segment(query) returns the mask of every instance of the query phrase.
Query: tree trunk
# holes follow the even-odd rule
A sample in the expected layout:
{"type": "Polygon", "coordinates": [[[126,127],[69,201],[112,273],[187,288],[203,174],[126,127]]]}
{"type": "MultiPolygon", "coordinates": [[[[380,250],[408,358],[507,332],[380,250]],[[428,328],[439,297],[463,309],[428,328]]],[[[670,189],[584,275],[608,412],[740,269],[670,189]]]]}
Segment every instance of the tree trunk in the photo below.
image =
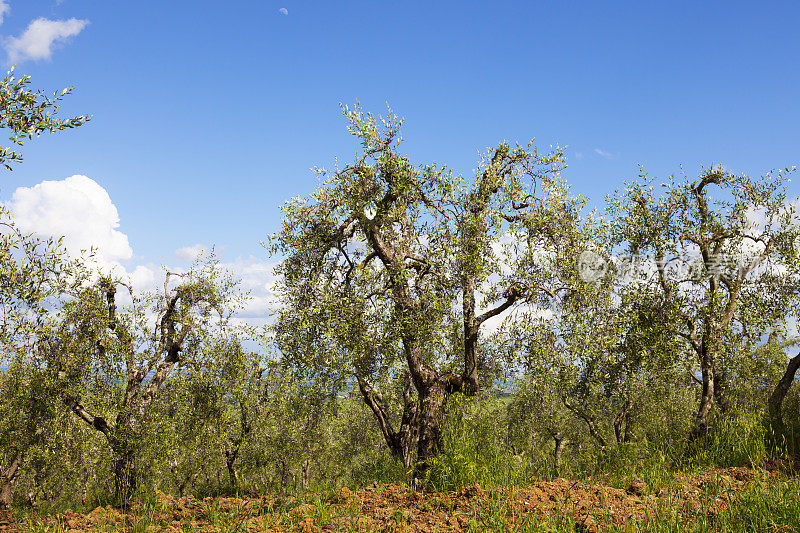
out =
{"type": "Polygon", "coordinates": [[[114,467],[115,489],[115,499],[120,503],[127,502],[136,490],[137,486],[137,479],[134,454],[131,452],[125,452],[116,459],[114,467]]]}
{"type": "Polygon", "coordinates": [[[399,430],[395,431],[389,418],[389,414],[380,393],[372,388],[361,375],[357,373],[359,387],[363,400],[372,410],[385,441],[393,456],[401,459],[405,468],[411,467],[413,456],[413,446],[419,431],[419,424],[418,407],[411,394],[411,380],[409,375],[405,376],[406,382],[403,395],[404,408],[399,430]]]}
{"type": "Polygon", "coordinates": [[[309,483],[310,473],[310,459],[306,459],[302,466],[302,487],[305,492],[309,489],[310,481],[309,483]]]}
{"type": "Polygon", "coordinates": [[[562,402],[566,408],[585,421],[591,435],[598,443],[601,449],[605,449],[607,447],[607,443],[597,427],[595,421],[595,417],[589,415],[585,412],[577,407],[573,406],[566,396],[562,396],[562,402]]]}
{"type": "Polygon", "coordinates": [[[0,474],[0,511],[9,510],[12,503],[14,486],[20,474],[20,467],[23,457],[23,452],[17,452],[8,468],[0,474]]]}
{"type": "Polygon", "coordinates": [[[726,391],[726,383],[725,374],[720,371],[715,371],[714,376],[714,399],[719,408],[722,413],[727,413],[730,408],[730,404],[727,398],[726,391]]]}
{"type": "Polygon", "coordinates": [[[769,428],[767,436],[768,443],[772,449],[787,444],[786,439],[786,430],[782,414],[782,405],[785,397],[794,381],[796,373],[800,367],[800,353],[789,360],[786,371],[779,381],[776,385],[768,401],[768,418],[769,428]]]}
{"type": "Polygon", "coordinates": [[[88,470],[84,478],[82,486],[82,501],[85,505],[87,503],[88,493],[88,488],[90,476],[88,470]]]}
{"type": "Polygon", "coordinates": [[[565,438],[559,433],[553,433],[552,436],[555,442],[555,446],[553,454],[554,456],[554,464],[556,471],[560,470],[561,465],[562,461],[563,452],[566,446],[573,444],[569,439],[565,438]]]}
{"type": "Polygon", "coordinates": [[[409,377],[409,381],[404,389],[404,411],[401,420],[400,428],[396,436],[396,438],[401,454],[403,465],[407,469],[412,465],[413,459],[413,447],[418,438],[419,432],[419,409],[411,394],[411,381],[409,377]]]}
{"type": "Polygon", "coordinates": [[[702,379],[702,389],[700,403],[696,417],[694,427],[690,436],[690,442],[706,436],[708,425],[708,416],[714,400],[715,369],[713,357],[704,339],[701,348],[700,358],[702,379]]]}
{"type": "Polygon", "coordinates": [[[286,496],[289,480],[290,474],[288,462],[284,458],[281,462],[281,471],[280,492],[281,496],[286,496]]]}
{"type": "Polygon", "coordinates": [[[627,399],[614,421],[614,428],[616,439],[618,444],[630,442],[632,431],[632,408],[633,404],[627,399]]]}
{"type": "Polygon", "coordinates": [[[414,477],[420,481],[424,480],[432,460],[443,448],[443,437],[441,427],[446,400],[445,390],[438,383],[434,383],[419,391],[420,397],[419,432],[418,446],[414,477]]]}
{"type": "Polygon", "coordinates": [[[479,386],[477,370],[477,347],[479,335],[479,325],[476,321],[475,312],[475,279],[471,276],[466,276],[463,282],[462,301],[462,307],[464,330],[464,370],[463,375],[465,382],[465,392],[473,395],[477,393],[479,386]]]}
{"type": "Polygon", "coordinates": [[[26,495],[27,503],[30,508],[35,509],[38,505],[38,499],[43,490],[42,485],[43,473],[39,468],[33,467],[33,482],[32,486],[26,495]]]}
{"type": "Polygon", "coordinates": [[[238,489],[238,475],[235,466],[235,462],[237,458],[238,454],[236,453],[230,453],[226,452],[226,464],[229,476],[229,480],[232,488],[234,491],[238,489]]]}
{"type": "Polygon", "coordinates": [[[207,458],[207,456],[197,469],[192,473],[190,473],[181,479],[178,474],[177,464],[173,459],[172,468],[173,478],[180,497],[184,497],[186,493],[186,489],[188,485],[194,486],[194,483],[197,478],[205,469],[207,458]]]}
{"type": "Polygon", "coordinates": [[[634,437],[633,430],[634,424],[633,417],[633,413],[631,409],[626,413],[625,420],[625,428],[624,432],[623,441],[627,443],[632,441],[634,437]]]}

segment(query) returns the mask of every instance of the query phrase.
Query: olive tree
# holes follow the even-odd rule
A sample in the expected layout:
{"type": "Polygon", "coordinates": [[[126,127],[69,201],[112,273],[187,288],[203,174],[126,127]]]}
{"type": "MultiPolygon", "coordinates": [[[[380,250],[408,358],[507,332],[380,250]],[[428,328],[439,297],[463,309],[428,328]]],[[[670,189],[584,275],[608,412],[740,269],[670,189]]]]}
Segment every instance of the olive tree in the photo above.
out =
{"type": "MultiPolygon", "coordinates": [[[[582,202],[569,196],[559,177],[564,155],[558,147],[543,155],[534,148],[501,144],[482,158],[475,180],[467,181],[435,164],[415,166],[399,152],[401,122],[393,113],[383,119],[344,107],[349,130],[362,144],[355,162],[333,171],[317,170],[322,184],[309,198],[297,198],[285,203],[282,230],[271,238],[271,251],[284,257],[277,271],[282,276],[279,291],[283,306],[274,329],[284,357],[309,373],[335,373],[356,382],[374,413],[386,441],[398,456],[405,457],[409,437],[417,436],[416,476],[424,475],[431,457],[442,448],[442,422],[447,396],[456,392],[474,396],[481,386],[481,327],[520,304],[545,304],[563,289],[563,280],[541,258],[576,250],[570,246],[570,232],[580,233],[579,212],[582,202]],[[406,373],[417,394],[401,386],[404,406],[400,427],[389,425],[389,411],[372,378],[401,377],[406,373]]],[[[574,259],[565,263],[574,269],[574,259]]]]}
{"type": "Polygon", "coordinates": [[[768,341],[761,351],[769,361],[776,361],[782,363],[780,377],[774,381],[774,385],[767,401],[767,414],[769,429],[767,436],[768,444],[775,446],[788,445],[789,451],[796,451],[798,445],[796,437],[792,440],[784,419],[784,403],[790,389],[796,382],[796,378],[800,365],[800,353],[796,353],[792,356],[788,353],[791,348],[796,348],[800,341],[796,331],[788,330],[782,334],[774,332],[769,336],[768,341]]]}
{"type": "Polygon", "coordinates": [[[58,416],[61,386],[48,342],[66,320],[64,302],[78,294],[89,280],[88,273],[79,263],[69,258],[60,240],[39,238],[20,231],[7,208],[0,204],[0,370],[0,428],[0,507],[8,507],[11,503],[14,485],[19,475],[29,449],[51,437],[50,427],[58,416]]]}
{"type": "Polygon", "coordinates": [[[581,295],[559,318],[559,333],[563,340],[564,349],[578,369],[574,386],[563,398],[564,405],[585,423],[590,434],[600,448],[631,442],[636,438],[635,428],[637,415],[641,415],[646,405],[652,406],[653,395],[663,392],[665,387],[681,386],[685,379],[687,366],[691,364],[686,352],[669,329],[663,326],[672,319],[659,298],[651,293],[648,286],[629,282],[612,275],[583,288],[581,295]]]}
{"type": "Polygon", "coordinates": [[[699,383],[701,392],[691,437],[696,438],[706,434],[711,407],[716,403],[723,412],[729,405],[727,394],[730,381],[735,378],[735,347],[748,337],[756,342],[784,323],[788,310],[796,306],[795,281],[785,274],[786,265],[794,264],[793,247],[797,232],[791,207],[786,201],[784,172],[771,173],[760,178],[753,178],[714,167],[703,171],[697,179],[673,178],[664,185],[664,195],[656,194],[649,178],[630,183],[609,200],[609,210],[613,216],[611,233],[614,246],[631,254],[642,267],[628,270],[629,279],[644,285],[658,298],[663,317],[662,327],[670,331],[693,356],[701,377],[696,378],[694,368],[689,375],[699,383]]]}
{"type": "Polygon", "coordinates": [[[72,320],[58,338],[51,341],[53,353],[61,353],[59,374],[66,385],[65,400],[73,414],[104,436],[114,456],[115,497],[126,500],[137,488],[136,454],[145,441],[144,430],[155,399],[163,389],[165,382],[183,369],[204,365],[207,344],[227,335],[232,326],[229,320],[241,302],[241,296],[236,289],[237,282],[221,270],[213,255],[183,274],[165,273],[163,293],[134,294],[130,305],[117,308],[117,288],[126,285],[107,277],[86,288],[82,297],[71,305],[72,320]]]}
{"type": "MultiPolygon", "coordinates": [[[[0,203],[0,309],[2,313],[0,335],[0,363],[3,367],[2,383],[4,408],[3,431],[0,471],[0,510],[11,505],[13,489],[28,448],[44,436],[44,423],[52,414],[52,376],[41,373],[50,370],[41,354],[41,339],[59,318],[60,300],[74,290],[86,275],[80,265],[67,258],[59,240],[41,239],[21,233],[7,209],[0,203]]],[[[29,76],[14,77],[12,68],[0,82],[0,127],[10,130],[9,141],[19,146],[45,132],[56,132],[81,126],[91,119],[87,116],[76,116],[65,119],[57,118],[59,102],[74,89],[66,88],[49,97],[41,90],[32,91],[29,76]]],[[[22,162],[22,154],[9,147],[0,147],[0,164],[12,171],[12,163],[22,162]]]]}
{"type": "Polygon", "coordinates": [[[558,331],[557,320],[531,317],[531,320],[517,322],[501,329],[498,334],[520,364],[523,373],[515,382],[516,387],[512,398],[507,407],[508,431],[514,453],[528,453],[532,457],[552,440],[554,467],[559,471],[567,447],[580,445],[584,439],[580,426],[581,422],[568,408],[567,394],[574,388],[578,378],[579,368],[575,359],[571,358],[558,331]]]}

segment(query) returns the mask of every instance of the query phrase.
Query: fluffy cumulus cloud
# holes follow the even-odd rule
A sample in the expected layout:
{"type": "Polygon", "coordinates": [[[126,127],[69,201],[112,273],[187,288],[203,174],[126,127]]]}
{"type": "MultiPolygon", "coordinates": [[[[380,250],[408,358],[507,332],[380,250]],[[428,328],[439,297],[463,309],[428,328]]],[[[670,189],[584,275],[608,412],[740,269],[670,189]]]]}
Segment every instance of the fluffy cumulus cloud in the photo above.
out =
{"type": "Polygon", "coordinates": [[[88,176],[75,175],[62,180],[44,181],[30,188],[20,187],[13,194],[9,206],[20,228],[24,231],[44,236],[65,236],[64,243],[69,253],[77,255],[82,251],[95,247],[98,262],[102,265],[109,265],[131,258],[133,253],[126,235],[119,231],[119,215],[106,190],[88,176]]]}
{"type": "Polygon", "coordinates": [[[7,0],[0,0],[0,24],[2,24],[6,15],[7,15],[10,10],[10,7],[7,0]]]}
{"type": "Polygon", "coordinates": [[[44,18],[38,18],[31,22],[23,33],[18,37],[8,38],[5,42],[5,48],[8,54],[9,63],[18,63],[28,60],[36,60],[49,59],[54,49],[71,37],[78,35],[87,25],[89,21],[73,18],[66,20],[51,20],[44,18]]]}
{"type": "Polygon", "coordinates": [[[137,265],[132,271],[124,273],[123,275],[129,282],[132,288],[138,291],[145,290],[152,290],[158,287],[159,280],[163,283],[163,279],[161,280],[157,279],[157,273],[161,270],[153,264],[147,265],[137,265]]]}
{"type": "MultiPolygon", "coordinates": [[[[120,214],[106,190],[88,176],[76,175],[60,180],[46,180],[32,187],[19,187],[5,204],[12,212],[15,222],[22,231],[44,237],[63,237],[65,249],[75,257],[81,257],[85,250],[94,249],[94,263],[89,266],[114,275],[130,284],[136,292],[142,291],[163,290],[164,275],[161,267],[151,263],[133,264],[133,251],[126,234],[120,231],[120,214]]],[[[267,321],[271,312],[277,309],[277,300],[274,293],[276,278],[274,271],[275,263],[250,257],[220,262],[220,267],[241,281],[241,289],[250,295],[245,307],[238,315],[239,319],[254,325],[261,325],[267,321]]],[[[210,252],[211,247],[201,244],[179,248],[174,253],[176,260],[190,262],[210,252]]],[[[119,291],[120,303],[125,304],[131,302],[126,291],[119,291]]],[[[184,272],[183,268],[168,264],[167,269],[173,272],[184,272]]]]}
{"type": "MultiPolygon", "coordinates": [[[[152,290],[158,287],[159,267],[152,264],[125,267],[134,256],[127,235],[119,230],[119,213],[105,189],[92,179],[80,174],[61,180],[46,180],[30,188],[20,187],[14,192],[10,201],[6,203],[13,214],[15,222],[23,232],[35,234],[42,237],[62,237],[67,252],[75,258],[86,257],[85,250],[94,249],[93,260],[88,265],[105,273],[114,275],[132,285],[135,290],[152,290]]],[[[120,303],[129,303],[127,291],[121,291],[120,303]]]]}

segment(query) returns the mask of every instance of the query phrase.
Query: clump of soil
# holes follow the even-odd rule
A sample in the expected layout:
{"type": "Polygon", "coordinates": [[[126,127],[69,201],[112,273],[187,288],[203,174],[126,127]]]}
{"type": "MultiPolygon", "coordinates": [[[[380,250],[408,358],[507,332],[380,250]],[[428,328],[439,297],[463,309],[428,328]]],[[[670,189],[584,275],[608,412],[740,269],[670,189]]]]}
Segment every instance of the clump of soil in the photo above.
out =
{"type": "MultiPolygon", "coordinates": [[[[198,500],[188,497],[178,499],[158,492],[156,507],[146,509],[135,503],[126,511],[100,506],[85,515],[68,510],[58,515],[31,518],[31,525],[60,525],[66,531],[92,531],[130,528],[146,519],[147,531],[216,531],[220,529],[253,532],[299,531],[308,533],[339,530],[432,532],[437,531],[461,531],[486,528],[500,520],[507,527],[533,521],[568,519],[581,531],[596,531],[606,524],[640,522],[647,514],[660,509],[669,509],[677,513],[705,512],[715,514],[721,511],[745,486],[777,477],[778,473],[740,467],[675,475],[669,488],[650,493],[646,484],[637,480],[624,489],[564,478],[533,483],[519,490],[497,489],[486,490],[478,486],[466,487],[452,493],[438,493],[414,491],[401,485],[374,485],[354,491],[344,487],[328,497],[310,494],[300,498],[269,495],[259,498],[240,498],[226,497],[198,500]]],[[[28,525],[3,522],[0,516],[0,531],[24,531],[28,525]]]]}

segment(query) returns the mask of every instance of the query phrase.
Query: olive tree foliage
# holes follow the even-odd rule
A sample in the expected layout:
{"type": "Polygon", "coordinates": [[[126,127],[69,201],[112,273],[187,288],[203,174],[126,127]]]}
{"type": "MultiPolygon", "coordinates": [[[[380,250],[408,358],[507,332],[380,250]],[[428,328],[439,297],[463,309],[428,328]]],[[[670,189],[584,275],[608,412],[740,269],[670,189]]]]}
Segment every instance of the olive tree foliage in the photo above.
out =
{"type": "Polygon", "coordinates": [[[154,401],[163,389],[163,385],[183,369],[205,365],[206,345],[231,334],[230,318],[242,303],[242,296],[236,289],[237,282],[224,272],[213,255],[195,264],[186,274],[165,273],[163,292],[132,294],[132,304],[117,308],[117,287],[126,287],[120,282],[105,277],[86,289],[78,306],[73,308],[73,326],[60,338],[67,339],[63,345],[54,344],[53,350],[63,354],[60,373],[69,386],[64,400],[75,416],[103,435],[114,456],[115,495],[119,500],[129,497],[137,488],[137,454],[146,441],[144,432],[154,401]]]}
{"type": "MultiPolygon", "coordinates": [[[[302,382],[279,364],[261,354],[245,350],[239,339],[227,339],[209,346],[210,364],[194,377],[196,383],[194,396],[207,413],[203,418],[210,427],[209,441],[215,444],[204,453],[219,456],[228,482],[220,488],[235,492],[245,487],[259,486],[264,490],[279,490],[284,493],[299,479],[303,489],[308,489],[313,470],[320,465],[311,462],[322,460],[325,455],[325,443],[321,436],[334,404],[331,394],[317,382],[302,382]]],[[[215,458],[210,457],[212,468],[215,458]]],[[[203,460],[207,467],[210,460],[203,460]]]]}
{"type": "MultiPolygon", "coordinates": [[[[757,360],[761,365],[771,363],[779,365],[780,371],[774,380],[770,380],[770,384],[774,383],[767,402],[767,412],[769,428],[767,435],[769,445],[777,447],[785,447],[788,452],[795,453],[800,449],[800,441],[797,430],[800,425],[800,412],[796,409],[788,411],[794,415],[791,421],[794,430],[787,427],[784,409],[784,404],[793,385],[796,398],[798,390],[796,379],[800,364],[800,354],[796,348],[800,343],[800,332],[797,325],[798,318],[796,309],[790,314],[794,324],[794,329],[789,328],[781,333],[771,334],[766,344],[753,351],[755,355],[762,355],[757,360]]],[[[797,263],[792,270],[796,271],[797,263]]]]}
{"type": "Polygon", "coordinates": [[[582,426],[600,448],[631,441],[634,437],[634,418],[652,385],[663,381],[667,372],[675,373],[671,365],[663,365],[664,354],[671,351],[658,327],[659,311],[636,286],[619,285],[612,276],[595,276],[589,267],[591,258],[599,258],[610,250],[605,236],[606,224],[593,213],[571,221],[560,221],[559,231],[550,238],[550,251],[539,258],[539,267],[552,273],[561,283],[559,293],[551,297],[545,313],[543,307],[533,308],[501,326],[495,335],[496,341],[509,355],[510,367],[521,370],[519,400],[514,400],[514,418],[520,420],[525,406],[537,408],[529,412],[540,432],[551,436],[556,444],[558,464],[566,445],[579,441],[581,432],[574,430],[575,421],[582,426]]]}
{"type": "Polygon", "coordinates": [[[224,470],[219,446],[209,444],[217,441],[217,428],[214,422],[220,415],[214,389],[199,371],[184,370],[165,383],[161,392],[153,403],[146,430],[149,437],[145,457],[140,457],[139,465],[151,475],[154,483],[163,492],[176,494],[182,497],[194,492],[209,478],[215,478],[216,472],[224,470]]]}
{"type": "MultiPolygon", "coordinates": [[[[685,415],[686,367],[692,360],[680,354],[682,347],[662,325],[662,310],[648,293],[636,284],[619,283],[619,279],[609,275],[603,277],[572,280],[570,291],[557,301],[552,314],[533,316],[501,328],[497,333],[498,340],[512,356],[521,373],[509,410],[509,434],[517,447],[529,449],[533,452],[551,438],[557,468],[571,444],[603,450],[639,441],[680,437],[687,428],[685,415]]],[[[597,224],[585,251],[593,255],[603,250],[602,225],[597,224]]]]}
{"type": "Polygon", "coordinates": [[[196,490],[220,490],[209,485],[209,480],[218,480],[220,471],[231,478],[224,488],[236,490],[239,478],[236,463],[243,448],[247,446],[255,416],[251,411],[251,404],[258,404],[259,356],[243,349],[243,339],[238,336],[239,331],[225,336],[216,336],[203,347],[204,354],[196,358],[194,364],[184,366],[167,382],[153,404],[147,423],[148,442],[147,447],[147,469],[160,486],[161,490],[175,492],[182,496],[196,490]]]}
{"type": "Polygon", "coordinates": [[[165,385],[163,392],[154,404],[147,453],[154,457],[149,469],[160,471],[156,476],[162,489],[183,495],[190,492],[207,494],[237,492],[241,490],[287,490],[289,483],[299,480],[306,489],[317,466],[311,462],[325,460],[324,440],[320,437],[333,403],[325,390],[301,382],[263,354],[245,350],[242,337],[216,338],[207,344],[204,365],[187,367],[165,385]]]}
{"type": "MultiPolygon", "coordinates": [[[[54,93],[52,97],[47,96],[43,90],[30,90],[30,76],[15,77],[13,67],[0,82],[0,127],[12,130],[9,140],[13,145],[22,146],[24,142],[47,132],[52,133],[81,126],[91,120],[90,116],[83,115],[62,119],[57,118],[60,101],[74,90],[73,86],[54,93]]],[[[0,146],[0,164],[12,171],[12,164],[22,162],[23,155],[10,146],[0,146]]]]}
{"type": "Polygon", "coordinates": [[[284,305],[275,326],[276,339],[287,361],[313,375],[334,375],[357,383],[364,399],[373,412],[389,448],[407,463],[413,439],[417,441],[417,476],[425,473],[429,458],[442,448],[441,423],[448,394],[476,394],[481,385],[482,353],[479,334],[486,321],[522,304],[546,304],[565,288],[557,272],[545,267],[542,259],[569,249],[562,235],[580,231],[578,213],[583,201],[570,197],[558,174],[564,164],[560,148],[541,155],[536,148],[502,144],[482,156],[475,179],[467,181],[435,164],[414,166],[399,151],[401,121],[391,111],[385,119],[344,107],[349,132],[360,140],[361,149],[353,163],[331,171],[317,169],[321,184],[309,198],[297,198],[285,203],[282,230],[270,238],[270,250],[284,258],[277,270],[282,279],[278,291],[284,305]],[[379,383],[396,382],[403,405],[400,426],[391,420],[387,399],[379,389],[379,383]]]}
{"type": "Polygon", "coordinates": [[[52,352],[49,342],[67,319],[66,301],[76,296],[88,281],[88,274],[79,264],[68,257],[59,240],[38,238],[20,231],[7,208],[0,204],[0,372],[0,503],[0,507],[7,507],[11,504],[14,485],[20,474],[29,451],[52,436],[51,430],[59,416],[59,405],[57,401],[63,386],[53,362],[58,355],[52,352]]]}
{"type": "Polygon", "coordinates": [[[264,378],[270,377],[258,354],[246,351],[238,339],[227,339],[211,347],[216,363],[210,366],[205,376],[201,376],[200,381],[208,384],[217,408],[217,429],[222,445],[230,485],[235,491],[239,486],[239,476],[237,468],[237,462],[244,451],[248,450],[254,427],[261,423],[269,396],[268,384],[264,378]]]}
{"type": "Polygon", "coordinates": [[[550,440],[553,445],[553,458],[556,471],[561,467],[564,453],[568,446],[580,445],[584,439],[580,421],[566,408],[564,400],[571,389],[575,386],[578,368],[568,356],[551,321],[540,319],[528,321],[523,329],[517,325],[509,332],[505,332],[508,346],[523,363],[524,372],[518,381],[512,399],[507,408],[507,418],[509,439],[515,452],[534,456],[538,450],[545,448],[550,440]]]}
{"type": "Polygon", "coordinates": [[[636,283],[629,284],[611,276],[582,288],[580,300],[559,316],[557,327],[565,352],[576,367],[574,384],[562,400],[565,406],[584,422],[589,433],[600,448],[631,442],[637,438],[636,419],[654,405],[658,405],[657,396],[665,393],[667,388],[682,386],[686,379],[686,369],[689,362],[685,351],[663,325],[663,321],[668,318],[658,300],[636,283]]]}
{"type": "Polygon", "coordinates": [[[674,177],[663,185],[663,194],[657,194],[650,179],[643,175],[609,199],[609,211],[612,216],[610,233],[613,246],[637,258],[641,268],[628,270],[626,278],[650,294],[659,311],[659,325],[670,332],[683,348],[676,355],[691,354],[694,361],[689,373],[701,389],[691,437],[696,438],[706,434],[711,408],[715,404],[723,411],[729,407],[728,391],[743,367],[736,355],[746,353],[735,348],[747,342],[754,346],[772,332],[781,332],[789,309],[796,308],[796,280],[785,273],[788,265],[796,264],[798,230],[791,205],[786,202],[785,172],[771,173],[760,178],[752,178],[713,167],[703,171],[698,178],[674,177]]]}
{"type": "MultiPolygon", "coordinates": [[[[85,271],[76,263],[67,258],[60,241],[39,239],[21,232],[6,208],[0,203],[0,301],[2,325],[0,331],[0,361],[3,410],[0,458],[0,509],[8,507],[28,449],[45,437],[47,423],[54,415],[52,399],[55,384],[41,340],[60,319],[61,299],[71,294],[85,279],[85,271]]],[[[29,76],[14,78],[13,67],[0,82],[0,128],[10,129],[10,143],[22,146],[25,140],[46,132],[55,132],[81,126],[91,119],[87,116],[77,116],[65,119],[57,119],[58,102],[73,89],[68,87],[48,98],[41,90],[31,91],[29,76]]],[[[13,163],[22,161],[22,154],[7,146],[0,148],[0,163],[10,171],[13,163]]]]}
{"type": "Polygon", "coordinates": [[[264,378],[262,417],[255,438],[261,445],[261,450],[253,449],[249,458],[250,463],[272,469],[276,474],[274,482],[267,478],[267,487],[271,490],[277,489],[285,494],[290,484],[296,489],[299,482],[302,489],[308,490],[313,479],[320,479],[331,456],[328,428],[337,412],[337,400],[332,397],[331,392],[323,383],[311,383],[301,380],[281,366],[276,366],[268,370],[264,378]]]}

